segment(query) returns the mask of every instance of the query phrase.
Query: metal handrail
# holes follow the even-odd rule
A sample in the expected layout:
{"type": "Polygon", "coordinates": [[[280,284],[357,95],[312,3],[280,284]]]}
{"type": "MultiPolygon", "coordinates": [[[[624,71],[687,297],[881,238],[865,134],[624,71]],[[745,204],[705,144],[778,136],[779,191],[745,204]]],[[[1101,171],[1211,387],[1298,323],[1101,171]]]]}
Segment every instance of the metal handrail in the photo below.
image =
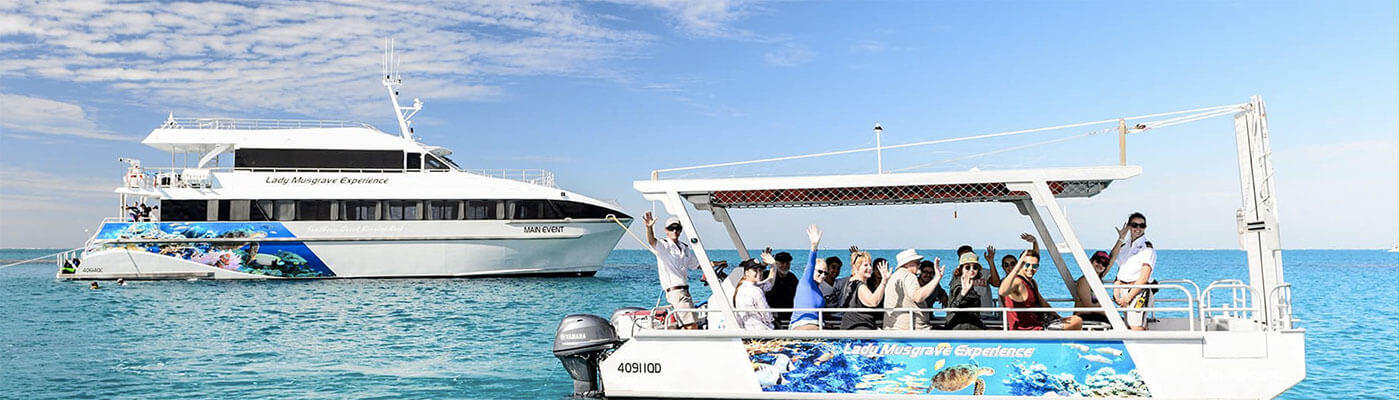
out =
{"type": "Polygon", "coordinates": [[[557,188],[555,180],[555,176],[553,172],[545,169],[466,169],[463,171],[474,174],[494,178],[513,180],[538,185],[557,188]]]}
{"type": "Polygon", "coordinates": [[[254,130],[287,129],[330,128],[361,128],[378,129],[367,123],[355,121],[331,120],[262,119],[232,118],[217,117],[213,118],[177,118],[171,117],[161,124],[160,129],[202,129],[225,130],[254,130]]]}
{"type": "MultiPolygon", "coordinates": [[[[895,308],[891,309],[877,308],[782,308],[748,309],[736,308],[731,310],[737,313],[742,312],[816,312],[819,325],[824,326],[824,313],[864,312],[907,313],[912,317],[916,313],[924,312],[935,313],[968,312],[972,313],[989,312],[997,312],[1002,314],[1003,322],[1002,330],[1010,330],[1006,320],[1007,312],[1105,312],[1105,307],[1039,307],[1017,308],[995,307],[973,307],[971,308],[895,308]]],[[[673,315],[681,313],[711,313],[722,312],[726,310],[713,308],[690,308],[686,309],[674,308],[668,305],[652,308],[652,314],[663,309],[669,309],[668,320],[673,315]]],[[[1194,303],[1185,307],[1151,307],[1139,309],[1145,311],[1183,311],[1191,314],[1194,309],[1194,303]]],[[[638,316],[629,316],[633,319],[634,333],[638,316]]],[[[663,324],[663,330],[670,329],[672,323],[663,324]]],[[[1195,331],[1195,323],[1190,323],[1189,330],[1195,331]]],[[[650,319],[651,315],[641,316],[650,319]]],[[[1183,287],[1177,287],[1187,293],[1183,287]]],[[[918,330],[912,327],[908,330],[918,330]]]]}
{"type": "Polygon", "coordinates": [[[1203,325],[1210,316],[1211,311],[1223,311],[1226,316],[1233,318],[1242,318],[1246,315],[1239,313],[1248,311],[1251,317],[1260,311],[1261,305],[1254,303],[1250,294],[1259,295],[1258,290],[1252,286],[1244,284],[1237,280],[1222,280],[1211,283],[1203,291],[1201,317],[1203,325]],[[1231,289],[1232,297],[1230,307],[1213,307],[1211,292],[1219,289],[1231,289]],[[1244,295],[1236,295],[1236,293],[1244,293],[1244,295]]]}
{"type": "MultiPolygon", "coordinates": [[[[1196,331],[1196,303],[1192,293],[1183,286],[1172,283],[1160,283],[1154,284],[1109,284],[1105,285],[1105,290],[1120,289],[1118,288],[1129,289],[1137,288],[1142,289],[1175,289],[1179,290],[1186,295],[1186,301],[1188,305],[1184,311],[1188,312],[1188,331],[1196,331]]],[[[1155,311],[1182,311],[1184,310],[1167,310],[1155,307],[1146,307],[1142,308],[1134,308],[1135,311],[1150,312],[1155,316],[1155,311]]],[[[1165,301],[1174,301],[1175,299],[1169,299],[1165,301]]]]}
{"type": "Polygon", "coordinates": [[[1297,321],[1293,318],[1291,296],[1291,290],[1292,286],[1289,282],[1276,285],[1270,289],[1266,302],[1272,302],[1276,294],[1279,295],[1277,304],[1279,308],[1279,323],[1282,329],[1293,329],[1293,323],[1297,321]]]}

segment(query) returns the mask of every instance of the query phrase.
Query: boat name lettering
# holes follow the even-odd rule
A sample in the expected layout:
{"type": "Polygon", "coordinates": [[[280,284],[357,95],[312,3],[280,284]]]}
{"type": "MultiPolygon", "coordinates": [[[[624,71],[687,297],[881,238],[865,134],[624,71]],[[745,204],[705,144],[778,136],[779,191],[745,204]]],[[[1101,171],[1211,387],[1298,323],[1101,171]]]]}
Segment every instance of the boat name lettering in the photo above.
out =
{"type": "Polygon", "coordinates": [[[618,365],[618,371],[622,373],[628,373],[659,374],[662,368],[660,363],[652,362],[623,362],[618,365]]]}
{"type": "Polygon", "coordinates": [[[388,184],[388,178],[360,178],[342,177],[338,178],[316,177],[305,177],[295,176],[293,177],[266,177],[265,183],[286,185],[293,184],[315,185],[324,184],[337,184],[344,185],[367,184],[388,184]]]}
{"type": "Polygon", "coordinates": [[[869,356],[886,355],[899,355],[911,357],[928,356],[946,356],[950,355],[973,358],[978,357],[1029,358],[1033,356],[1035,348],[1029,347],[984,346],[960,345],[955,347],[945,343],[934,346],[916,346],[890,343],[886,344],[845,345],[843,353],[869,356]]]}
{"type": "Polygon", "coordinates": [[[528,226],[523,226],[524,233],[562,233],[565,227],[561,226],[538,225],[532,225],[528,226]]]}
{"type": "Polygon", "coordinates": [[[83,267],[82,269],[81,267],[81,272],[86,273],[102,273],[104,268],[100,267],[83,267]]]}

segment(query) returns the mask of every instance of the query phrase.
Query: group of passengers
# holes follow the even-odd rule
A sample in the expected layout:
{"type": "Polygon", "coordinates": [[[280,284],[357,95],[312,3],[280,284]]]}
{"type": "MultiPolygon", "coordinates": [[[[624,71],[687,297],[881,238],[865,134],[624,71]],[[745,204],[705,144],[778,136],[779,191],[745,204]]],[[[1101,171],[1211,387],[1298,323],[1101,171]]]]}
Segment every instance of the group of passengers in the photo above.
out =
{"type": "MultiPolygon", "coordinates": [[[[837,278],[844,264],[840,257],[819,258],[816,253],[823,233],[815,224],[806,229],[810,245],[808,258],[800,278],[791,271],[792,255],[767,249],[759,257],[742,261],[727,281],[734,289],[729,298],[710,298],[731,303],[736,310],[736,326],[752,330],[782,327],[798,330],[822,329],[822,320],[840,320],[839,329],[930,329],[975,330],[987,329],[985,318],[999,320],[998,305],[1011,310],[1006,313],[1007,330],[1082,329],[1085,321],[1107,324],[1109,319],[1100,311],[1078,311],[1066,317],[1050,311],[1014,310],[1050,308],[1034,278],[1040,266],[1039,245],[1035,237],[1026,233],[1020,236],[1032,246],[1018,257],[1008,254],[998,260],[995,247],[988,246],[983,254],[987,264],[986,271],[972,246],[963,245],[957,251],[957,263],[945,290],[942,280],[947,273],[939,257],[929,261],[912,248],[897,253],[893,271],[885,258],[873,258],[870,253],[851,245],[849,254],[850,276],[837,278]],[[949,311],[941,324],[936,323],[932,312],[910,309],[932,309],[936,303],[947,309],[985,309],[978,311],[949,311]],[[824,308],[858,309],[862,311],[830,312],[802,311],[760,311],[770,309],[820,309],[824,308]],[[999,264],[1003,276],[992,266],[999,264]]],[[[1146,217],[1134,212],[1123,226],[1117,229],[1117,240],[1108,252],[1098,250],[1089,259],[1100,283],[1115,263],[1119,267],[1114,284],[1130,287],[1113,289],[1112,299],[1125,313],[1124,321],[1132,330],[1145,330],[1152,289],[1131,286],[1149,285],[1157,256],[1145,235],[1146,217]]],[[[669,304],[676,309],[694,309],[689,291],[687,270],[700,268],[691,246],[680,238],[683,229],[678,218],[672,217],[664,223],[665,240],[658,240],[654,233],[655,218],[649,212],[644,215],[648,241],[656,254],[661,284],[669,304]]],[[[1101,308],[1087,276],[1078,279],[1071,291],[1075,308],[1101,308]]],[[[675,313],[678,322],[684,329],[698,329],[694,313],[675,313]]],[[[724,322],[711,315],[711,327],[724,322]]]]}

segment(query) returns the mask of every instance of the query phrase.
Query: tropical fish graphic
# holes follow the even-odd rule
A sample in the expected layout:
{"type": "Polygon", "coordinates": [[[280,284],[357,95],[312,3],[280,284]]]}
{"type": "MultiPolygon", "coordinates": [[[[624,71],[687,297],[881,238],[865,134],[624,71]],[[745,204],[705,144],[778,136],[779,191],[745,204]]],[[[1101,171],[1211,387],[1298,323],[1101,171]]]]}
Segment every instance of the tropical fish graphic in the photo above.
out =
{"type": "Polygon", "coordinates": [[[1093,350],[1101,354],[1107,355],[1115,357],[1120,357],[1123,355],[1123,351],[1117,349],[1106,347],[1103,347],[1093,350]]]}
{"type": "Polygon", "coordinates": [[[1089,352],[1091,348],[1086,345],[1077,343],[1065,343],[1064,346],[1072,348],[1081,352],[1089,352]]]}
{"type": "Polygon", "coordinates": [[[1108,364],[1112,364],[1111,360],[1103,356],[1094,354],[1087,355],[1080,354],[1078,357],[1087,361],[1108,364]]]}

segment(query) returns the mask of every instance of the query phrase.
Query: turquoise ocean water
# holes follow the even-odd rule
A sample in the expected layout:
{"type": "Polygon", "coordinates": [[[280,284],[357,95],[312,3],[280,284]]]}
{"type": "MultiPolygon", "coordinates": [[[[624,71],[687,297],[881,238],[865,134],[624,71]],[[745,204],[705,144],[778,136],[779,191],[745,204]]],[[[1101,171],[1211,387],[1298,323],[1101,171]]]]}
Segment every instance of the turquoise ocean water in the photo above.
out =
{"type": "MultiPolygon", "coordinates": [[[[643,250],[616,250],[596,277],[438,280],[363,280],[134,282],[120,288],[106,281],[102,290],[89,290],[86,282],[56,281],[52,261],[0,269],[0,398],[31,399],[64,398],[432,398],[559,399],[571,392],[571,380],[550,352],[555,325],[566,314],[581,312],[606,315],[617,307],[655,305],[659,292],[653,258],[643,250]]],[[[1398,254],[1381,251],[1301,250],[1284,252],[1286,279],[1294,284],[1295,313],[1307,330],[1308,378],[1282,397],[1286,399],[1345,398],[1396,398],[1400,380],[1397,361],[1398,254]]],[[[1220,278],[1246,278],[1242,251],[1161,251],[1158,279],[1186,278],[1204,284],[1220,278]]],[[[1048,297],[1067,297],[1055,268],[1043,268],[1037,278],[1048,297]]],[[[51,253],[57,250],[0,250],[0,264],[51,253]]],[[[925,251],[950,261],[952,250],[925,251]]],[[[719,251],[717,257],[737,259],[733,251],[719,251]]],[[[895,251],[877,251],[876,256],[892,258],[895,251]]],[[[700,300],[709,294],[702,287],[694,295],[700,300]]],[[[843,257],[844,249],[824,252],[843,257]]]]}

